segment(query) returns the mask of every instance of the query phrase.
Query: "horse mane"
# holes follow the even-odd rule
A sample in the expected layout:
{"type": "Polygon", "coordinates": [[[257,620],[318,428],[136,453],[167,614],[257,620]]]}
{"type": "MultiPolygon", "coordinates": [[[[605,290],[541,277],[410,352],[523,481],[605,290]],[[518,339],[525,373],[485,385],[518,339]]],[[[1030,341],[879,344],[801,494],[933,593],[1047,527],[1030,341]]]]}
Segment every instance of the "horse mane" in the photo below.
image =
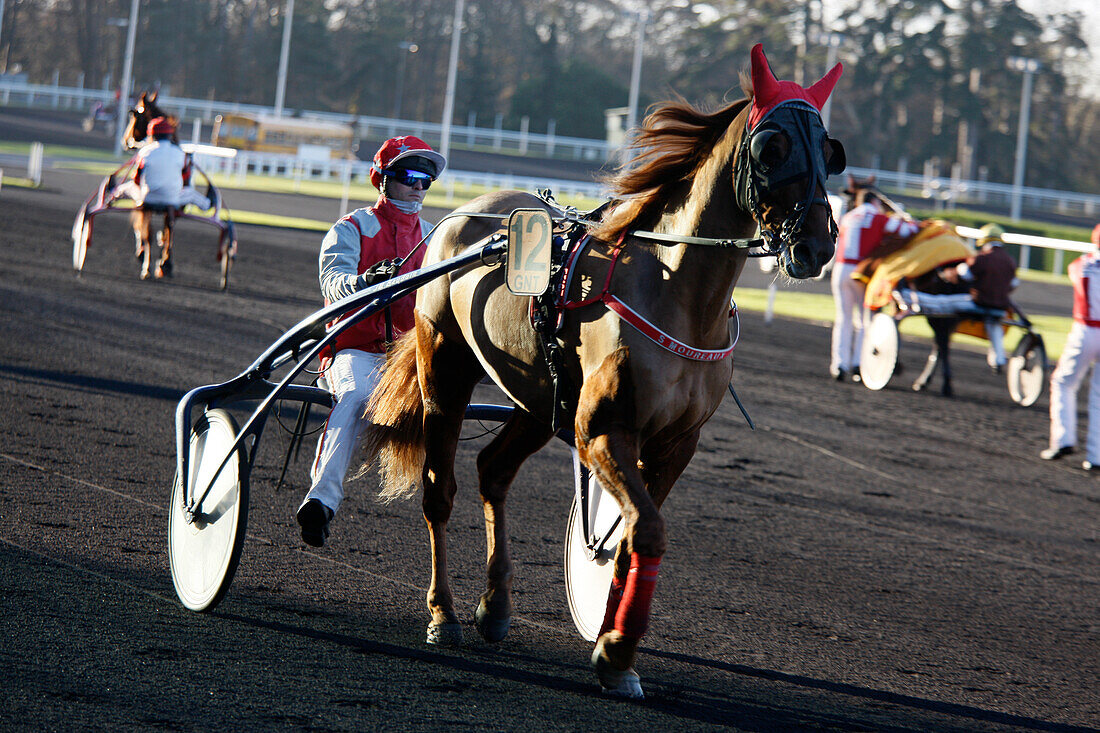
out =
{"type": "Polygon", "coordinates": [[[652,108],[630,146],[633,156],[620,166],[616,174],[603,180],[616,204],[592,234],[597,240],[614,241],[634,222],[650,215],[667,200],[672,188],[690,180],[707,159],[716,145],[737,117],[752,101],[751,83],[743,73],[740,86],[747,96],[713,112],[702,111],[681,98],[660,104],[652,108]]]}

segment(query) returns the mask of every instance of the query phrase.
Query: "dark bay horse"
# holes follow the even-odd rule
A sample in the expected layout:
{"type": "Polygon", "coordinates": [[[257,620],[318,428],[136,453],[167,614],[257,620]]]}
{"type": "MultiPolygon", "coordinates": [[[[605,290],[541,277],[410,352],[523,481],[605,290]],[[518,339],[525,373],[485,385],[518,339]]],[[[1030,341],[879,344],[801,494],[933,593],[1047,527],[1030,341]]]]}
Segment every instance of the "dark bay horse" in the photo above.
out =
{"type": "MultiPolygon", "coordinates": [[[[128,125],[123,133],[123,148],[130,150],[138,149],[148,136],[147,130],[150,122],[160,116],[170,120],[175,127],[178,123],[178,118],[167,114],[157,103],[159,92],[154,90],[143,92],[134,107],[130,109],[128,125]]],[[[178,144],[178,135],[173,134],[172,141],[178,144]]]]}
{"type": "MultiPolygon", "coordinates": [[[[759,224],[763,239],[790,278],[814,277],[834,253],[835,229],[824,189],[826,176],[843,170],[843,148],[826,134],[818,113],[840,74],[839,66],[809,89],[775,79],[759,46],[753,48],[751,80],[741,77],[746,98],[710,114],[681,102],[661,104],[647,117],[633,145],[637,157],[610,182],[617,204],[595,229],[575,265],[570,300],[558,338],[575,407],[572,417],[578,454],[620,506],[625,521],[604,623],[591,660],[604,691],[629,698],[644,696],[634,666],[667,537],[660,507],[694,454],[702,427],[720,405],[731,377],[730,301],[747,256],[745,249],[704,245],[753,235],[759,224]],[[627,305],[696,357],[686,357],[649,338],[610,308],[612,302],[627,305]]],[[[461,628],[448,581],[446,531],[457,488],[453,467],[464,411],[479,380],[487,373],[518,407],[476,461],[488,543],[487,587],[474,614],[479,632],[489,641],[501,640],[510,626],[512,571],[505,514],[506,494],[522,462],[552,438],[555,406],[552,377],[529,317],[530,299],[508,293],[502,267],[480,266],[442,277],[417,291],[416,327],[397,342],[369,410],[371,424],[364,441],[368,459],[377,458],[384,472],[383,498],[409,496],[423,483],[422,505],[431,540],[432,574],[428,597],[430,643],[460,644],[461,628]]],[[[557,213],[544,200],[519,191],[482,195],[459,210],[470,214],[442,222],[430,239],[424,265],[448,259],[497,230],[500,223],[475,216],[538,207],[557,213]]]]}

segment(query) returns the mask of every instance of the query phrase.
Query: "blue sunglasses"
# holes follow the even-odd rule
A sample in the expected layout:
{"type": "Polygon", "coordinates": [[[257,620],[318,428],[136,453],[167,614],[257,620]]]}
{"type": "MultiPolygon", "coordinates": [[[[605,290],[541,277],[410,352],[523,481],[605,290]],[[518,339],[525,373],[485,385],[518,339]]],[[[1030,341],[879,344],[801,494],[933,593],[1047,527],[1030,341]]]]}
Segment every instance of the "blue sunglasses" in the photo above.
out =
{"type": "Polygon", "coordinates": [[[428,190],[433,180],[432,176],[418,171],[403,169],[392,169],[384,171],[384,175],[392,178],[403,185],[411,187],[417,182],[421,182],[423,190],[428,190]]]}

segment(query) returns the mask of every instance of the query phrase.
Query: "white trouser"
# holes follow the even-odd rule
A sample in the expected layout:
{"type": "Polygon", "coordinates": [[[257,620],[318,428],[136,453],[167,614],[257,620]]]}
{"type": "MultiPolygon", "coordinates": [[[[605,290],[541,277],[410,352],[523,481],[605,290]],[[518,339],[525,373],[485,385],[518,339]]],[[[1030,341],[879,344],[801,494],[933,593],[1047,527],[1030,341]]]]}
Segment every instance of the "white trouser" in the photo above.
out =
{"type": "MultiPolygon", "coordinates": [[[[920,308],[920,312],[926,315],[951,315],[980,317],[987,313],[987,309],[976,306],[968,293],[948,294],[931,294],[906,289],[901,292],[911,302],[915,299],[920,308]]],[[[987,361],[990,366],[1005,365],[1007,360],[1004,348],[1004,331],[999,317],[982,318],[990,345],[987,361]]]]}
{"type": "MultiPolygon", "coordinates": [[[[175,201],[168,201],[156,200],[152,197],[148,198],[148,203],[152,204],[169,205],[180,209],[189,204],[193,205],[205,211],[213,206],[209,198],[198,192],[193,186],[184,186],[175,201]]],[[[115,190],[116,197],[127,197],[135,201],[135,206],[139,206],[146,202],[145,193],[139,184],[131,180],[120,184],[115,190]]]]}
{"type": "Polygon", "coordinates": [[[831,285],[835,306],[835,311],[832,338],[830,372],[834,375],[841,370],[850,372],[860,365],[863,331],[863,302],[865,287],[861,282],[853,279],[850,274],[855,271],[856,265],[837,262],[832,269],[831,285]]]}
{"type": "Polygon", "coordinates": [[[326,421],[325,428],[318,443],[315,459],[311,469],[311,488],[303,502],[316,498],[335,513],[344,497],[343,482],[351,460],[357,451],[360,437],[366,424],[364,412],[371,395],[379,380],[381,368],[385,361],[386,355],[345,348],[337,353],[324,374],[337,402],[326,421]]]}
{"type": "Polygon", "coordinates": [[[1003,366],[1007,363],[1007,358],[1004,347],[1004,329],[1001,324],[1001,319],[985,319],[984,324],[987,336],[990,342],[989,352],[987,356],[987,361],[990,366],[1003,366]]]}
{"type": "MultiPolygon", "coordinates": [[[[1077,391],[1089,368],[1100,359],[1100,327],[1089,327],[1075,321],[1070,330],[1061,357],[1051,377],[1050,392],[1050,447],[1057,448],[1076,445],[1077,412],[1077,391]]],[[[1088,400],[1088,423],[1086,449],[1086,460],[1100,466],[1100,370],[1093,369],[1088,400]]]]}

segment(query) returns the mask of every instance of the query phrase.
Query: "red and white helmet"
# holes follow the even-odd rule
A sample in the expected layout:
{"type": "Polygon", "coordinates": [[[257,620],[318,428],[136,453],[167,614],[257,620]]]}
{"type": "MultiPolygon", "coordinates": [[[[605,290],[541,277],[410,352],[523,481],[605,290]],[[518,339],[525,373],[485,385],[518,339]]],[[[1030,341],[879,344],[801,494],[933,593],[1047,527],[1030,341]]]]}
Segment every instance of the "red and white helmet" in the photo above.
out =
{"type": "Polygon", "coordinates": [[[164,117],[157,117],[150,121],[147,128],[147,133],[149,137],[154,137],[158,135],[170,135],[174,133],[176,128],[168,118],[164,117]]]}
{"type": "Polygon", "coordinates": [[[424,141],[414,136],[401,136],[386,140],[375,154],[372,167],[369,173],[370,181],[375,188],[381,190],[383,175],[383,171],[393,168],[395,164],[404,159],[415,157],[426,159],[434,167],[434,171],[422,171],[431,174],[433,179],[438,178],[446,166],[446,160],[444,156],[434,150],[424,141]]]}

